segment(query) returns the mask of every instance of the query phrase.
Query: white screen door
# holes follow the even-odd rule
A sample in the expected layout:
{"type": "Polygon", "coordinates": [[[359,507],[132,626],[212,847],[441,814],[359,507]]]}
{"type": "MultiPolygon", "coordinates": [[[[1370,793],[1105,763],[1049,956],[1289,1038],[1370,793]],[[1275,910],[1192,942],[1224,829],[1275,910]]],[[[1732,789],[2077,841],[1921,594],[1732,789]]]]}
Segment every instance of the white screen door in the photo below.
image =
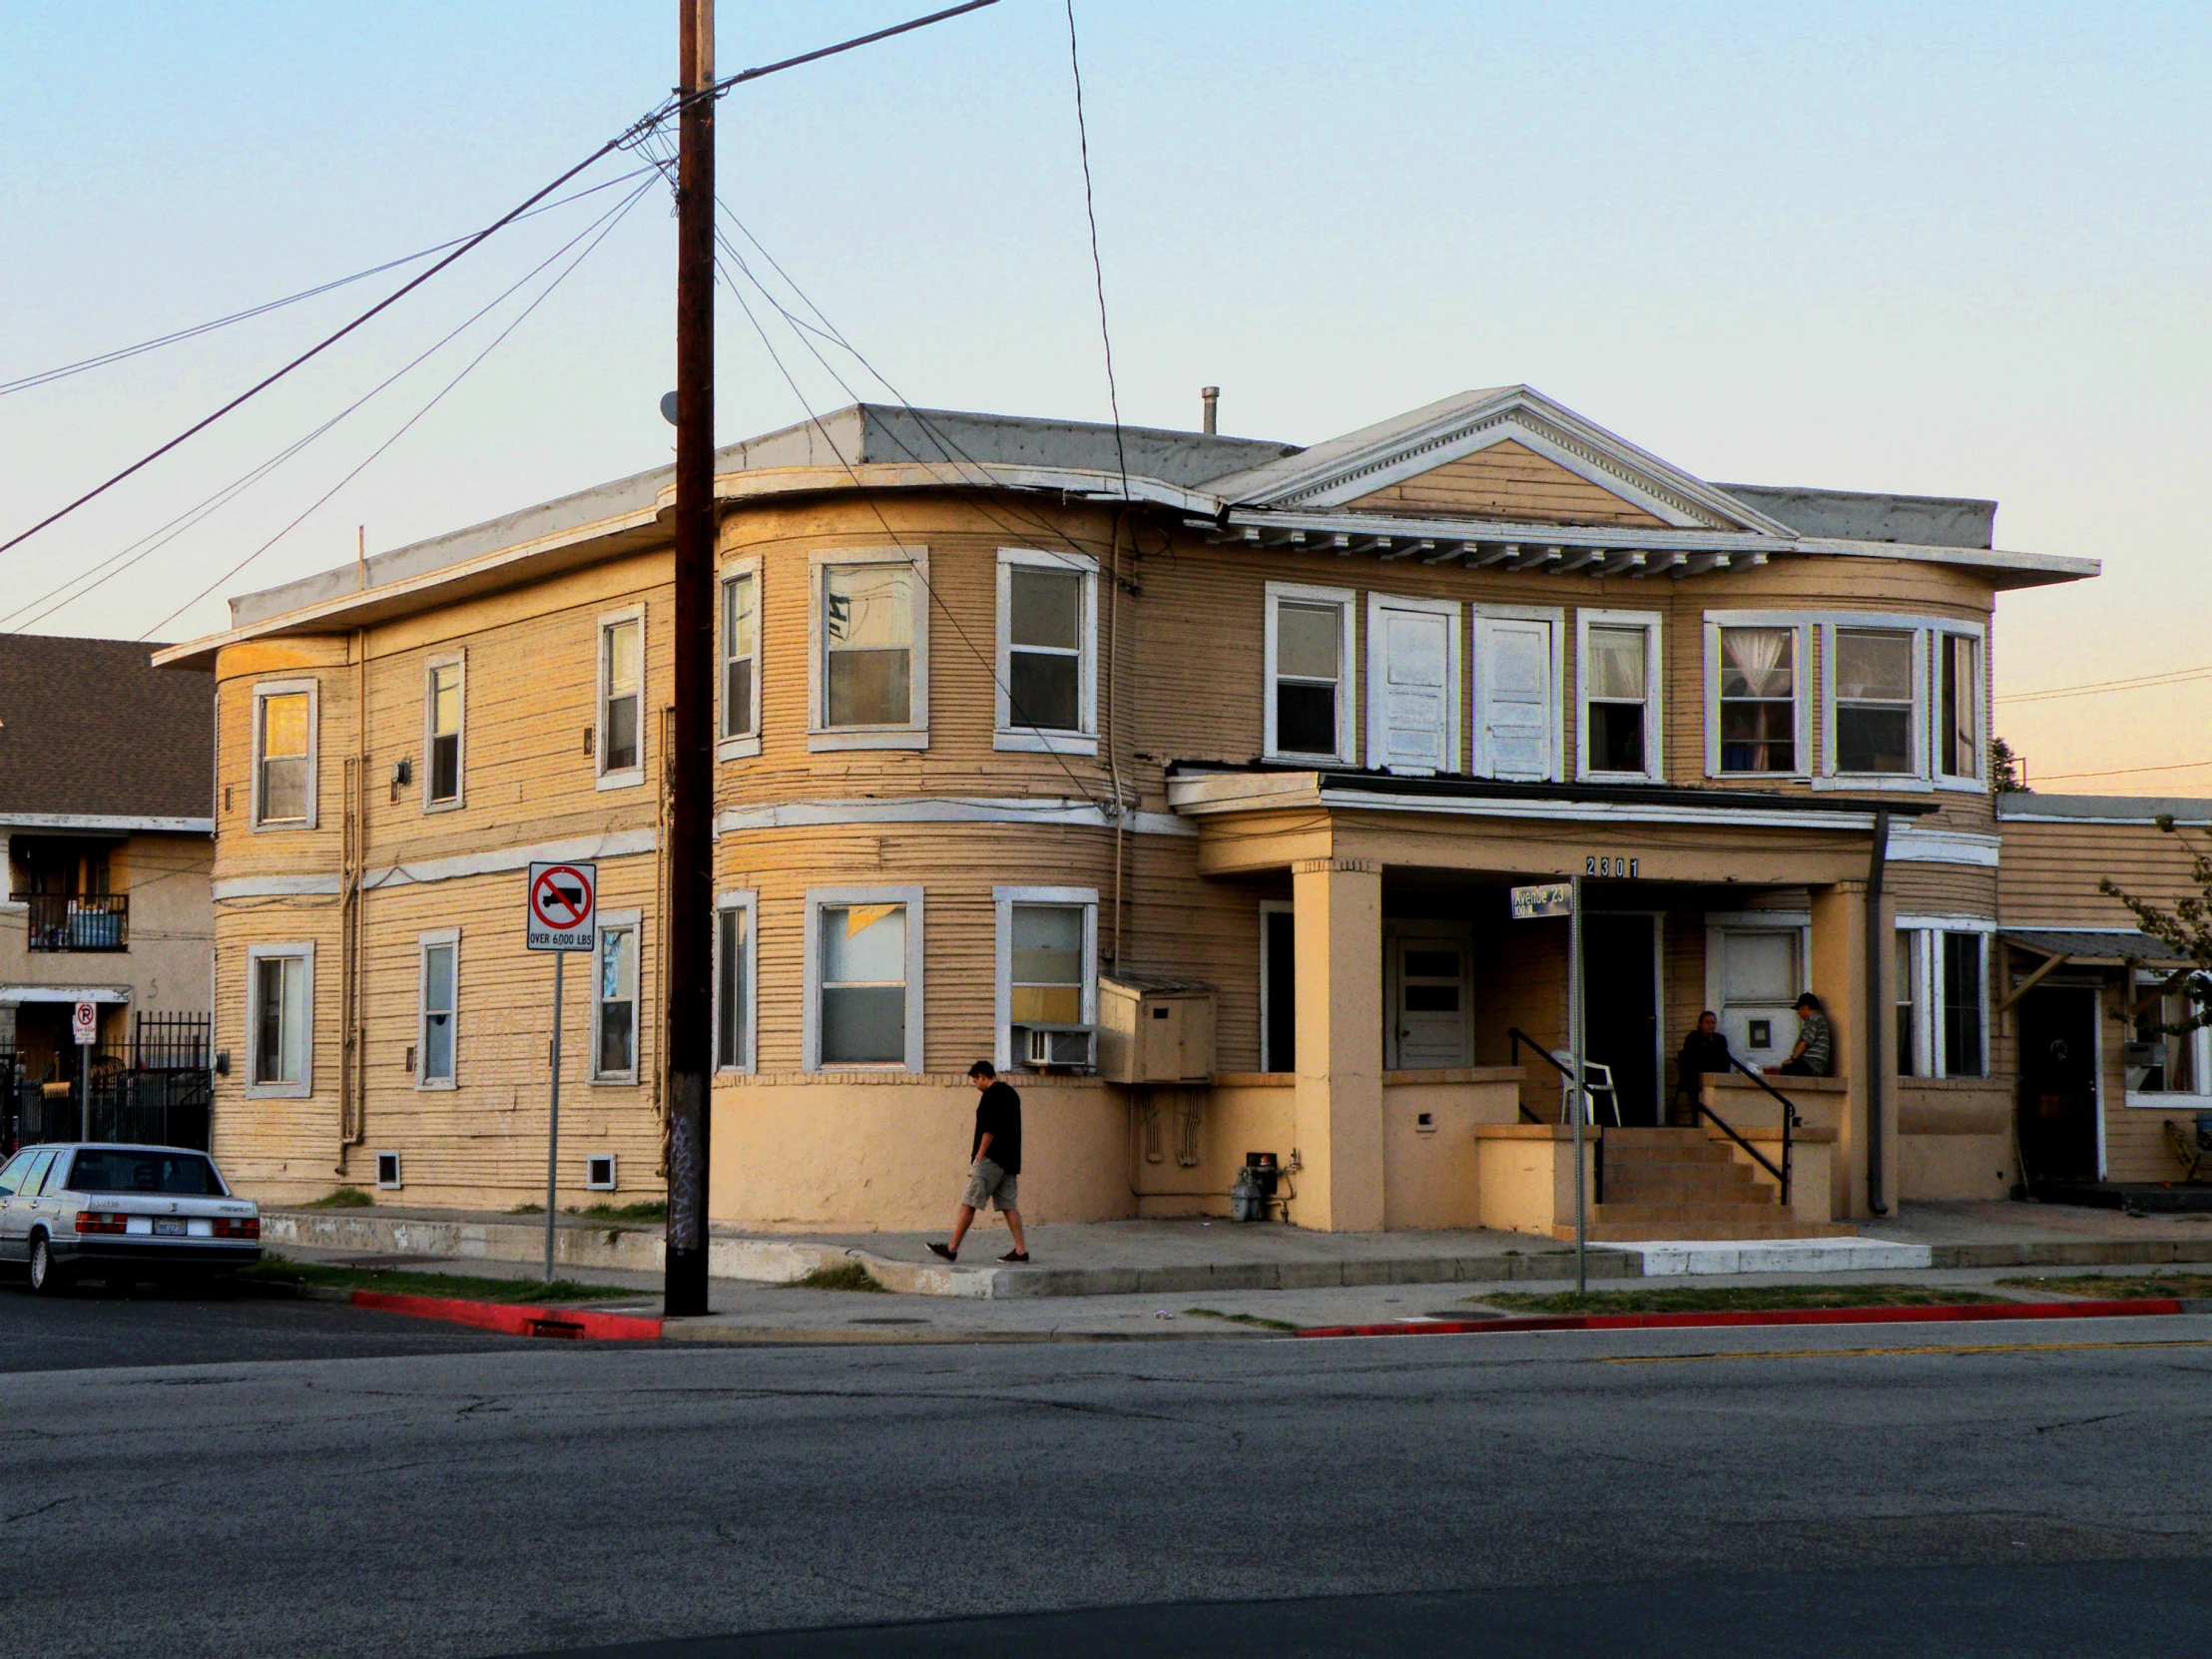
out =
{"type": "Polygon", "coordinates": [[[1476,621],[1477,769],[1498,780],[1539,781],[1553,777],[1554,679],[1552,669],[1553,633],[1551,621],[1481,617],[1476,621]]]}
{"type": "Polygon", "coordinates": [[[1456,606],[1451,611],[1405,608],[1377,599],[1370,607],[1371,670],[1369,756],[1371,765],[1397,772],[1426,774],[1453,770],[1457,764],[1456,695],[1456,606]]]}
{"type": "Polygon", "coordinates": [[[1464,939],[1428,936],[1395,936],[1391,941],[1391,1024],[1388,1063],[1397,1070],[1461,1067],[1470,1064],[1471,1034],[1467,986],[1468,945],[1464,939]]]}

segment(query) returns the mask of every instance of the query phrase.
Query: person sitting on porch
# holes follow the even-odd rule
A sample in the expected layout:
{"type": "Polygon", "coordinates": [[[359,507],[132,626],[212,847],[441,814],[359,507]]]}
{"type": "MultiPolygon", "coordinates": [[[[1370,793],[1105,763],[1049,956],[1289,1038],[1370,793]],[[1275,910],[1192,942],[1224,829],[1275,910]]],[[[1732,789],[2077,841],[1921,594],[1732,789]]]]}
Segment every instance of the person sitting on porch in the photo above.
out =
{"type": "Polygon", "coordinates": [[[1796,1044],[1788,1060],[1776,1070],[1782,1075],[1828,1076],[1832,1072],[1833,1038],[1830,1024],[1817,996],[1807,991],[1794,1004],[1799,1020],[1799,1031],[1796,1044]]]}
{"type": "Polygon", "coordinates": [[[1695,1028],[1686,1035],[1678,1059],[1678,1081],[1677,1098],[1680,1108],[1670,1121],[1694,1126],[1697,1120],[1697,1109],[1702,1097],[1702,1078],[1707,1073],[1725,1073],[1732,1069],[1732,1059],[1725,1035],[1719,1030],[1716,1014],[1709,1010],[1702,1013],[1695,1028]]]}

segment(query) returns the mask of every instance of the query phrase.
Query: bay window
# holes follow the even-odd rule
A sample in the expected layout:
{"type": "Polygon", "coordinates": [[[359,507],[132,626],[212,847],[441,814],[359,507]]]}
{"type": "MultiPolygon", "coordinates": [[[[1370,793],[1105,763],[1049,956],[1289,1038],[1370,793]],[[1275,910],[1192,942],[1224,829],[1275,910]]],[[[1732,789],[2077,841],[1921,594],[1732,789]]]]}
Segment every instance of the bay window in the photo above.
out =
{"type": "Polygon", "coordinates": [[[1915,740],[1916,632],[1908,630],[1838,628],[1833,631],[1833,749],[1829,771],[1845,774],[1910,776],[1919,772],[1915,740]]]}
{"type": "Polygon", "coordinates": [[[1723,626],[1717,629],[1719,772],[1738,774],[1791,774],[1801,770],[1798,752],[1799,630],[1792,626],[1723,626]]]}

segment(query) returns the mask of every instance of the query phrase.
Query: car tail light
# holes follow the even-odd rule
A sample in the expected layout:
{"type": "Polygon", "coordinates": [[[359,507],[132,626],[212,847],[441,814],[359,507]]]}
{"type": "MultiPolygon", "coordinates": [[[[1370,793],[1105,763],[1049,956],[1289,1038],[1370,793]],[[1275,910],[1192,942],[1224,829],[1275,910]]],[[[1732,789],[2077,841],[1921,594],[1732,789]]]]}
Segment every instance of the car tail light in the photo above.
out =
{"type": "Polygon", "coordinates": [[[260,1239],[261,1223],[258,1217],[242,1218],[216,1218],[213,1224],[213,1236],[220,1238],[260,1239]]]}
{"type": "Polygon", "coordinates": [[[80,1211],[76,1217],[75,1230],[80,1234],[122,1234],[128,1231],[127,1216],[117,1212],[80,1211]]]}

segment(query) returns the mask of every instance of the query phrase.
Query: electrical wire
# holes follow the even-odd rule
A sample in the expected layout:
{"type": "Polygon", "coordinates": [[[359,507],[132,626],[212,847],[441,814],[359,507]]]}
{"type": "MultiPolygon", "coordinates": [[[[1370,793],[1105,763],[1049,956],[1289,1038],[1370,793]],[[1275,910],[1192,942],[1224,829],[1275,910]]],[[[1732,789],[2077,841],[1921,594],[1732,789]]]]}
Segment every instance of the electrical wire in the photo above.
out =
{"type": "Polygon", "coordinates": [[[448,332],[323,423],[190,509],[83,572],[77,573],[0,618],[0,627],[14,625],[20,632],[103,586],[201,522],[236,496],[315,441],[477,322],[600,227],[626,211],[649,185],[580,231],[448,332]],[[82,581],[84,585],[55,603],[47,603],[82,581]],[[17,620],[36,608],[38,613],[18,625],[17,620]]]}
{"type": "Polygon", "coordinates": [[[2212,677],[2212,665],[2121,679],[1996,696],[1994,703],[2016,704],[2107,693],[2152,689],[2212,677]]]}
{"type": "Polygon", "coordinates": [[[2052,775],[2045,775],[2039,782],[2071,781],[2081,779],[2193,770],[2212,767],[2212,759],[2194,762],[2052,775]]]}
{"type": "MultiPolygon", "coordinates": [[[[9,381],[0,381],[0,397],[52,382],[183,341],[312,298],[445,251],[465,239],[456,238],[314,286],[198,324],[9,381]]],[[[518,217],[516,222],[548,213],[608,189],[651,169],[637,169],[546,204],[518,217]]]]}
{"type": "Polygon", "coordinates": [[[1073,0],[1065,0],[1085,203],[1109,398],[1124,501],[1128,500],[1128,468],[1120,416],[1107,311],[1084,109],[1073,0]]]}
{"type": "Polygon", "coordinates": [[[541,291],[450,380],[396,430],[295,518],[211,584],[138,636],[143,641],[237,576],[333,497],[411,429],[512,334],[613,232],[631,208],[653,188],[650,183],[632,194],[608,218],[604,227],[541,291]]]}

